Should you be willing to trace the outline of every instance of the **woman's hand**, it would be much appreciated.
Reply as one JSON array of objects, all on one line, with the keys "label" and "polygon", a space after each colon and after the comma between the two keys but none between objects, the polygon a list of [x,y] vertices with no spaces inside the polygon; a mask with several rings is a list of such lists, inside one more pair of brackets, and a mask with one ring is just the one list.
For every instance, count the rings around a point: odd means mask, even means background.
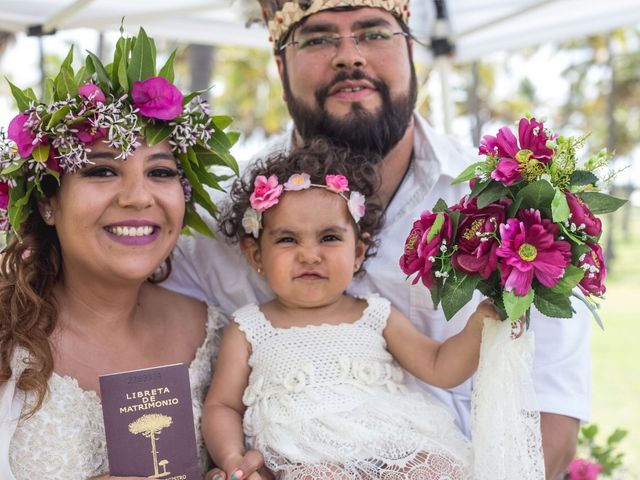
[{"label": "woman's hand", "polygon": [[270,471],[264,465],[264,459],[261,453],[256,450],[249,450],[244,455],[233,467],[229,469],[229,475],[219,468],[215,468],[209,471],[205,476],[205,480],[271,480],[274,478]]}]

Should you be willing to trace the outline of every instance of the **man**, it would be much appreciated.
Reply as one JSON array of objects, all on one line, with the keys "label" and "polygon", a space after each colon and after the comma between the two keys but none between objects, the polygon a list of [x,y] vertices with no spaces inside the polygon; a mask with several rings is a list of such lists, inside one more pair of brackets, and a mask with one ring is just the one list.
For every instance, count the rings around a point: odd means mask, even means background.
[{"label": "man", "polygon": [[[349,288],[352,294],[375,290],[388,298],[425,333],[440,340],[458,332],[474,307],[470,304],[448,323],[440,310],[434,310],[427,290],[421,285],[410,285],[398,267],[405,239],[413,221],[441,197],[450,205],[458,201],[465,192],[466,186],[450,186],[450,182],[472,159],[452,140],[437,134],[413,110],[416,98],[416,78],[412,58],[412,40],[407,29],[408,7],[405,0],[260,0],[268,25],[287,104],[295,126],[295,130],[280,139],[277,148],[286,148],[303,140],[319,135],[363,152],[377,152],[383,157],[378,166],[382,180],[379,197],[386,210],[386,219],[377,256],[369,260],[366,275]],[[585,307],[574,305],[578,313],[571,320],[546,318],[535,311],[531,322],[536,338],[536,357],[534,363],[534,380],[540,409],[547,479],[557,479],[574,456],[579,420],[588,420],[590,404],[590,366],[589,339],[591,320]],[[170,287],[214,303],[228,313],[248,302],[263,302],[271,297],[266,285],[259,276],[245,267],[239,252],[225,249],[221,244],[213,246],[201,237],[184,242],[176,255]],[[459,427],[468,434],[471,380],[451,390],[433,392],[457,414]]]}]

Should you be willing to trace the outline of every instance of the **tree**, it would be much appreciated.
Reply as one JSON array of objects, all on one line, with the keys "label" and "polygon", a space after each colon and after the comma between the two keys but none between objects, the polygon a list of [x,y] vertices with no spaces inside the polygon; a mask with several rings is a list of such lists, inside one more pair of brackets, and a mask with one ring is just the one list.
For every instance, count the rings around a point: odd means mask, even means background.
[{"label": "tree", "polygon": [[[172,423],[172,418],[166,415],[160,414],[147,414],[140,417],[129,425],[129,430],[133,435],[141,434],[145,437],[151,439],[154,470],[154,477],[157,477],[160,473],[158,468],[157,451],[156,445],[157,437],[163,429],[170,427]],[[167,462],[163,462],[163,466],[166,466]]]}]

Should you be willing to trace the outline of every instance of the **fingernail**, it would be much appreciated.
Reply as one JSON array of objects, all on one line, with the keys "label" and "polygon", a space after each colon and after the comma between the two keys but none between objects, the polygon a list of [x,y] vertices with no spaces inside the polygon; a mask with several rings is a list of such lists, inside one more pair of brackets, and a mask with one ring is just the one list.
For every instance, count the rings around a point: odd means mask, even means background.
[{"label": "fingernail", "polygon": [[212,480],[222,480],[222,476],[218,474],[216,474],[213,478]]},{"label": "fingernail", "polygon": [[238,480],[242,477],[243,473],[243,471],[242,470],[238,470],[231,475],[231,480]]}]

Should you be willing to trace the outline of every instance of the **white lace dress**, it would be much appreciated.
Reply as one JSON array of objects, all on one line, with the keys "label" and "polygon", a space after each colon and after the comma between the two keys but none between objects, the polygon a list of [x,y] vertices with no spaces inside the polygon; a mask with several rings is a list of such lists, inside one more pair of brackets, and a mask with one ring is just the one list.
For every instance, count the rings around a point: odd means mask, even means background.
[{"label": "white lace dress", "polygon": [[[93,391],[82,390],[74,378],[66,376],[62,377],[54,373],[49,382],[50,393],[41,408],[31,417],[18,423],[9,446],[9,464],[15,480],[82,480],[108,472],[107,452],[100,397]],[[209,306],[206,337],[189,367],[194,418],[201,469],[205,472],[209,462],[200,427],[202,405],[211,379],[212,365],[217,346],[216,335],[222,322],[216,310]]]},{"label": "white lace dress", "polygon": [[407,386],[403,372],[387,350],[383,333],[390,311],[389,301],[373,295],[367,297],[368,305],[361,318],[352,323],[274,329],[256,305],[246,306],[235,313],[235,320],[251,344],[252,352],[249,362],[252,370],[243,400],[247,408],[244,417],[244,430],[248,445],[263,452],[267,466],[281,479],[394,479],[457,480],[469,478],[470,446],[455,426],[452,415],[435,399]]}]

